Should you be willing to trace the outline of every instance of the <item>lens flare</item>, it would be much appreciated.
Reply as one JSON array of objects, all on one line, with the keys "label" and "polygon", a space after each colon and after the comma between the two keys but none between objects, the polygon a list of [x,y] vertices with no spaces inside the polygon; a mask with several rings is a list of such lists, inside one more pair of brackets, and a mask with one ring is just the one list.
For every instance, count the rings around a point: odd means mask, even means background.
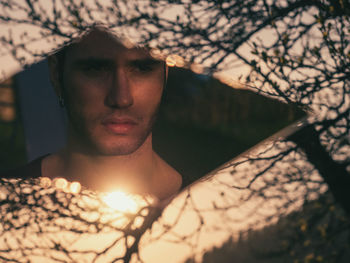
[{"label": "lens flare", "polygon": [[136,213],[138,211],[139,205],[136,199],[131,195],[124,192],[120,190],[106,194],[103,198],[103,201],[111,208],[116,210],[122,212]]}]

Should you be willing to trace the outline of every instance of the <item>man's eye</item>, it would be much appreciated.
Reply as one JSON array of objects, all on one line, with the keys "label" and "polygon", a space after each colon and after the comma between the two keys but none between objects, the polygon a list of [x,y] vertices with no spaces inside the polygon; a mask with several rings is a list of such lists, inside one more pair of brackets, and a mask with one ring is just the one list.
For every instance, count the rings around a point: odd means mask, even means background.
[{"label": "man's eye", "polygon": [[141,72],[148,72],[153,70],[153,69],[152,65],[148,64],[144,64],[140,63],[141,64],[137,64],[133,65],[133,69],[134,69]]},{"label": "man's eye", "polygon": [[106,72],[110,70],[110,67],[108,65],[94,64],[87,64],[82,67],[82,70],[85,72],[91,73]]},{"label": "man's eye", "polygon": [[146,65],[148,64],[144,65],[140,64],[142,65],[137,65],[137,69],[140,71],[145,71],[145,72],[153,70],[153,67],[150,65]]},{"label": "man's eye", "polygon": [[137,71],[144,73],[150,72],[156,69],[158,62],[148,61],[142,62],[144,61],[139,61],[141,62],[136,62],[132,63],[131,68]]}]

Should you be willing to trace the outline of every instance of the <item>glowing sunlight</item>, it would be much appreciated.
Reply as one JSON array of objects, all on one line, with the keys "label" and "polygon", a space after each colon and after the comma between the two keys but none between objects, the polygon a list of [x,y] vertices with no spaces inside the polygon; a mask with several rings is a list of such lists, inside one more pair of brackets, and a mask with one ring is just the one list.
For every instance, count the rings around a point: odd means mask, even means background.
[{"label": "glowing sunlight", "polygon": [[125,212],[136,213],[140,207],[140,204],[138,204],[137,200],[131,195],[124,192],[120,190],[118,190],[106,194],[103,198],[103,201],[111,208],[121,212]]}]

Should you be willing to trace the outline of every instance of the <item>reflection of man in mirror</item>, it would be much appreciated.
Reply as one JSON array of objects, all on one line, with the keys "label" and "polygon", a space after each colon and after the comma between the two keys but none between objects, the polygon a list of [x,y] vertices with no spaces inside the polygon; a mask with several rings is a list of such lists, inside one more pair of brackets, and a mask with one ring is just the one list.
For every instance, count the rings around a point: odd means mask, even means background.
[{"label": "reflection of man in mirror", "polygon": [[95,28],[87,34],[78,42],[72,44],[49,58],[50,78],[59,99],[61,106],[66,108],[68,119],[68,137],[66,146],[58,152],[45,156],[34,161],[19,171],[26,177],[37,177],[41,176],[52,178],[62,177],[72,181],[78,181],[84,186],[97,190],[110,190],[121,188],[132,192],[152,194],[161,199],[167,198],[178,191],[181,186],[181,176],[154,152],[152,146],[152,128],[160,102],[167,76],[167,69],[164,62],[153,58],[145,49],[137,48],[126,48],[111,34],[104,30]]}]

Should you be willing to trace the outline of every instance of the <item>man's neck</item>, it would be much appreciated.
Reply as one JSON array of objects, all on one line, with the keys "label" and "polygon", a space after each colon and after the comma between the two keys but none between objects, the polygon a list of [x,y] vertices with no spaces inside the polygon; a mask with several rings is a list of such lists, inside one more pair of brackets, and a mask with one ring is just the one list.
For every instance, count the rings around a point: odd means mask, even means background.
[{"label": "man's neck", "polygon": [[172,168],[168,165],[153,151],[151,134],[140,148],[133,153],[128,155],[110,156],[94,156],[73,150],[69,145],[60,151],[45,158],[42,169],[43,175],[52,178],[59,177],[63,177],[70,181],[78,181],[84,186],[93,190],[104,191],[113,191],[119,189],[131,192],[142,194],[150,193],[156,195],[160,198],[166,197],[167,193],[175,192],[181,187],[181,176]]}]

